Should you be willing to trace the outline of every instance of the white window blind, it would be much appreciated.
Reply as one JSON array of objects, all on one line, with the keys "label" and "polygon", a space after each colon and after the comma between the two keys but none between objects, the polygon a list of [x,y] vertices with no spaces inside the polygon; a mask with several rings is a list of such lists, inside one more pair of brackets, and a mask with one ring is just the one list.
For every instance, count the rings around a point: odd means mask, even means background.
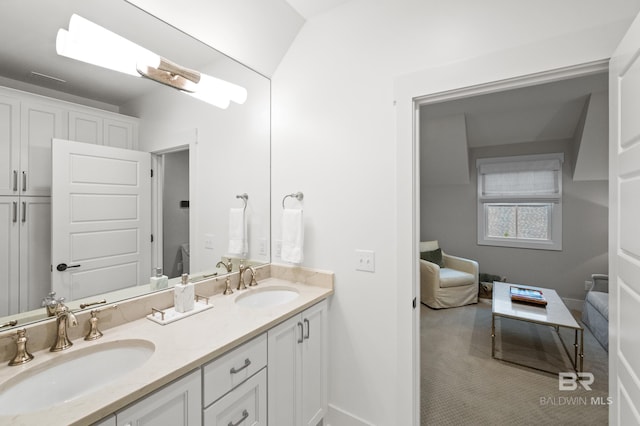
[{"label": "white window blind", "polygon": [[540,156],[533,156],[508,157],[497,159],[486,159],[478,160],[479,196],[484,199],[489,198],[533,197],[558,198],[561,193],[561,178],[562,154],[553,154],[553,158],[540,158]]}]

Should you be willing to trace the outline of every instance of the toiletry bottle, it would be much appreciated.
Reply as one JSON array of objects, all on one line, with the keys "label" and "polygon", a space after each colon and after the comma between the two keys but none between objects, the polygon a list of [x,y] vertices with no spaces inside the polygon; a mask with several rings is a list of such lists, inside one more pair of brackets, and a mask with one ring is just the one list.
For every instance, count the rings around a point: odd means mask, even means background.
[{"label": "toiletry bottle", "polygon": [[190,311],[194,308],[194,301],[195,297],[194,288],[194,284],[189,282],[189,277],[186,273],[181,276],[181,283],[174,285],[174,308],[176,312],[183,313]]},{"label": "toiletry bottle", "polygon": [[162,275],[162,268],[157,267],[155,270],[155,276],[150,278],[150,290],[156,290],[163,289],[168,287],[168,278],[166,275]]}]

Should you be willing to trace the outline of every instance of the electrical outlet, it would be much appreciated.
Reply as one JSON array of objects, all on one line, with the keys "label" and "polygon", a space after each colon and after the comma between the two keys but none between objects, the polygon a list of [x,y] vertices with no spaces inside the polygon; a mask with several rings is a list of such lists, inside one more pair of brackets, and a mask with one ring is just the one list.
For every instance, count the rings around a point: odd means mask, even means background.
[{"label": "electrical outlet", "polygon": [[277,258],[281,258],[282,242],[282,240],[275,240],[275,251],[274,256]]},{"label": "electrical outlet", "polygon": [[267,255],[267,240],[263,238],[258,240],[258,255],[265,256]]},{"label": "electrical outlet", "polygon": [[211,234],[205,234],[204,237],[204,248],[207,249],[212,250],[214,249],[214,245],[215,235]]},{"label": "electrical outlet", "polygon": [[356,256],[355,261],[356,262],[355,269],[360,271],[371,272],[375,272],[375,252],[370,250],[361,250],[357,249],[355,252]]}]

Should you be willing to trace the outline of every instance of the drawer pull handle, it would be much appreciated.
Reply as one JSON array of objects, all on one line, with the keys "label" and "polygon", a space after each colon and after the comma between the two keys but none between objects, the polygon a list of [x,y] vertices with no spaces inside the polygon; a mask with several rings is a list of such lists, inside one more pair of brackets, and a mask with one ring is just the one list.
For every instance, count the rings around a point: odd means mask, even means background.
[{"label": "drawer pull handle", "polygon": [[26,214],[27,206],[26,202],[22,202],[22,219],[21,219],[24,224],[26,221]]},{"label": "drawer pull handle", "polygon": [[251,362],[249,358],[247,358],[246,360],[245,358],[244,364],[243,366],[237,369],[234,367],[231,368],[230,371],[231,374],[235,374],[241,371],[250,366]]},{"label": "drawer pull handle", "polygon": [[305,336],[304,334],[304,339],[309,339],[310,333],[310,324],[309,320],[305,318],[304,320],[303,320],[306,325],[307,329]]},{"label": "drawer pull handle", "polygon": [[228,426],[237,426],[239,425],[246,420],[249,416],[249,414],[247,410],[245,408],[242,412],[242,418],[236,422],[230,422],[229,421]]},{"label": "drawer pull handle", "polygon": [[13,218],[12,220],[15,224],[17,221],[17,207],[18,205],[16,201],[12,202],[13,210]]},{"label": "drawer pull handle", "polygon": [[300,337],[297,341],[297,343],[302,343],[304,339],[304,328],[302,323],[301,322],[297,322],[299,323],[297,324],[300,330]]},{"label": "drawer pull handle", "polygon": [[18,174],[17,170],[13,170],[13,190],[14,192],[18,191]]},{"label": "drawer pull handle", "polygon": [[26,172],[23,171],[22,174],[22,191],[25,192],[26,192],[27,188],[27,177]]}]

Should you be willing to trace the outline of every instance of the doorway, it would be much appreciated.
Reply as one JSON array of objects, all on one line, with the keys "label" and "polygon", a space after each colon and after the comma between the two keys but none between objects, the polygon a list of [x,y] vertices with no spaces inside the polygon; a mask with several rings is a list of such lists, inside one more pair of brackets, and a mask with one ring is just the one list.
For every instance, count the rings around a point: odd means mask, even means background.
[{"label": "doorway", "polygon": [[[571,71],[568,76],[565,69],[542,76],[531,76],[443,93],[414,99],[415,112],[414,121],[414,157],[417,173],[415,197],[416,213],[414,235],[418,235],[418,240],[429,240],[436,239],[447,245],[443,249],[452,253],[472,258],[487,258],[481,263],[481,272],[502,272],[492,270],[482,271],[484,264],[496,269],[501,262],[490,263],[487,259],[501,259],[494,248],[483,249],[477,243],[476,197],[477,191],[475,159],[479,157],[523,154],[535,148],[521,140],[519,145],[505,150],[504,144],[487,142],[487,139],[479,138],[466,134],[478,123],[465,122],[465,112],[454,108],[481,96],[498,95],[517,90],[530,89],[539,84],[555,84],[571,78],[584,78],[606,71],[606,63],[593,68],[593,64]],[[421,144],[423,135],[429,133],[427,129],[439,118],[462,115],[462,132],[465,136],[463,157],[455,166],[447,165],[442,173],[433,170],[436,164],[428,165],[431,158],[427,154],[428,150]],[[570,160],[564,172],[573,176],[581,171],[577,161]],[[420,335],[418,331],[414,336],[418,363],[420,358]],[[562,150],[573,150],[573,143],[580,136],[572,135],[573,141],[565,141]],[[516,281],[523,281],[526,274],[507,277]],[[419,274],[416,274],[415,293],[419,297]],[[456,155],[452,153],[446,153],[437,158],[441,161],[443,155]],[[424,191],[423,185],[431,187],[429,191]],[[578,120],[584,120],[585,110]],[[605,153],[608,142],[605,134]],[[420,210],[425,220],[421,223]],[[443,176],[449,170],[455,173]],[[419,316],[418,312],[417,327],[419,331]],[[604,258],[606,263],[607,256],[605,249]],[[553,143],[546,140],[545,145]],[[607,225],[605,212],[605,230]],[[441,180],[434,184],[434,179]],[[604,188],[606,194],[606,182]]]},{"label": "doorway", "polygon": [[164,272],[170,279],[190,272],[189,217],[190,202],[189,197],[189,148],[161,154],[162,172],[162,261]]}]

